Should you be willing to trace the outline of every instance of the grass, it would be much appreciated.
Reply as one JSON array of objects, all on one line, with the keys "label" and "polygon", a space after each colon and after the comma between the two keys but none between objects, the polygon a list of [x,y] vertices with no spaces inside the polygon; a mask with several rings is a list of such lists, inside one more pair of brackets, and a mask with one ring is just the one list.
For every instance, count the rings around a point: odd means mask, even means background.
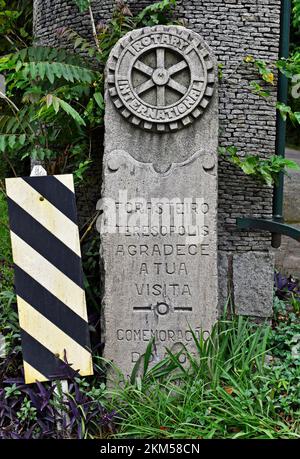
[{"label": "grass", "polygon": [[278,384],[278,372],[274,373],[274,363],[269,366],[266,362],[270,329],[267,325],[258,327],[242,317],[232,320],[219,322],[214,328],[211,337],[206,341],[202,338],[199,342],[194,336],[198,357],[194,358],[188,353],[189,367],[183,367],[179,362],[179,355],[170,355],[165,361],[151,368],[143,361],[146,369],[141,376],[137,376],[134,384],[123,381],[117,389],[107,391],[108,408],[114,407],[118,413],[118,429],[117,438],[178,438],[238,438],[257,439],[300,438],[299,407],[299,399],[294,409],[285,412],[279,403],[287,389]]}]

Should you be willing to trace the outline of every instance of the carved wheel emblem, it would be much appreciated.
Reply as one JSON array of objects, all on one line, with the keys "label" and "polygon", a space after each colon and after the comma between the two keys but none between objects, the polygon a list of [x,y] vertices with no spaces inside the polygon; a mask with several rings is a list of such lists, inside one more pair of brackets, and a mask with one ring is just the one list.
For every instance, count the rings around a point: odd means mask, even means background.
[{"label": "carved wheel emblem", "polygon": [[177,130],[190,124],[204,112],[214,91],[215,69],[208,50],[194,33],[183,28],[175,27],[158,26],[153,28],[147,28],[136,31],[127,35],[114,50],[108,62],[108,73],[107,78],[110,95],[116,107],[127,120],[133,124],[144,129],[163,133]]},{"label": "carved wheel emblem", "polygon": [[[166,48],[156,48],[155,51],[156,68],[152,68],[139,59],[134,63],[131,77],[134,81],[134,70],[136,70],[147,76],[148,79],[144,82],[136,86],[133,85],[134,92],[143,100],[143,94],[154,88],[156,93],[154,99],[155,105],[158,107],[163,107],[167,106],[167,92],[173,93],[173,98],[177,96],[178,100],[188,93],[188,87],[178,82],[173,76],[184,73],[188,74],[188,80],[190,80],[188,65],[185,60],[178,60],[179,62],[168,67],[166,61]],[[173,51],[172,54],[175,58],[175,54]],[[179,54],[179,59],[182,57]]]}]

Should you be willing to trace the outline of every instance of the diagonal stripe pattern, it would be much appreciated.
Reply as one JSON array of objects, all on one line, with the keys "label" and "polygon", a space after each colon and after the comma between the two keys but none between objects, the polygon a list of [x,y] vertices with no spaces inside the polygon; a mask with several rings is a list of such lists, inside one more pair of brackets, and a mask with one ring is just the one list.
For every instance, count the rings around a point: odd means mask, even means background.
[{"label": "diagonal stripe pattern", "polygon": [[50,176],[6,179],[12,248],[15,267],[15,283],[21,332],[25,379],[26,383],[64,378],[75,372],[83,376],[93,374],[83,278],[73,179],[72,175]]}]

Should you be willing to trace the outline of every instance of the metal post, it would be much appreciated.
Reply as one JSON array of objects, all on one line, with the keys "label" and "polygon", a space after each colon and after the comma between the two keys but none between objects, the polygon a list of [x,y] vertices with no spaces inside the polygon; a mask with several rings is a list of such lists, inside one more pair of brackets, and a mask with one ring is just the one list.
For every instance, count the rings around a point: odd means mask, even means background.
[{"label": "metal post", "polygon": [[[291,0],[281,0],[280,37],[279,58],[287,58],[289,54],[290,20],[291,16]],[[284,174],[280,173],[278,184],[274,187],[273,202],[273,220],[280,223],[283,223],[283,201],[284,179]],[[277,109],[276,120],[276,155],[284,157],[285,155],[286,127],[286,123],[281,116],[279,111]],[[288,78],[279,71],[278,84],[278,101],[287,105],[288,95]],[[272,247],[279,248],[281,244],[281,235],[278,233],[272,233]]]}]

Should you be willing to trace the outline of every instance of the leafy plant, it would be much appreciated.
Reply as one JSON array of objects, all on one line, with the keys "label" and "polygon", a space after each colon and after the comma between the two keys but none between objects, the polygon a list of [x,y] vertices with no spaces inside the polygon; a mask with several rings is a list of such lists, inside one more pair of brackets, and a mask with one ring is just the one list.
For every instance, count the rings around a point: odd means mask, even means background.
[{"label": "leafy plant", "polygon": [[292,294],[290,301],[291,307],[292,305],[293,310],[296,314],[300,316],[300,299],[299,295]]},{"label": "leafy plant", "polygon": [[[291,80],[290,93],[293,95],[296,91],[293,85],[298,83],[298,76],[300,73],[300,52],[296,50],[295,52],[291,53],[288,59],[282,58],[276,62],[275,68],[277,67],[281,73]],[[275,83],[275,74],[265,61],[257,59],[250,55],[249,55],[244,58],[244,63],[250,63],[257,69],[260,76],[264,82],[273,86]],[[295,109],[295,103],[291,103],[291,105],[287,105],[281,102],[277,102],[276,107],[285,122],[288,116],[293,125],[297,127],[300,123],[300,112]],[[271,95],[270,91],[263,87],[256,81],[250,81],[250,87],[252,92],[266,99]],[[299,88],[299,96],[300,98],[300,86]]]},{"label": "leafy plant", "polygon": [[286,121],[288,116],[291,121],[295,126],[297,123],[300,124],[300,112],[293,112],[291,107],[283,103],[277,102],[276,107],[279,111],[284,121]]},{"label": "leafy plant", "polygon": [[258,83],[254,81],[252,81],[250,82],[250,86],[251,88],[253,93],[258,95],[261,97],[266,98],[270,97],[271,92],[265,89]]},{"label": "leafy plant", "polygon": [[300,0],[293,0],[293,14],[292,19],[293,25],[295,29],[300,27]]},{"label": "leafy plant", "polygon": [[295,52],[291,54],[288,58],[283,58],[279,60],[276,64],[278,69],[290,80],[292,80],[293,76],[299,74],[300,70],[300,53],[297,49]]},{"label": "leafy plant", "polygon": [[[293,378],[296,374],[300,378],[300,289],[299,282],[291,277],[287,277],[283,276],[279,273],[275,273],[275,291],[276,299],[274,303],[274,322],[275,326],[270,341],[274,348],[273,352],[274,356],[281,359],[281,363],[288,368],[283,368],[283,372],[291,371]],[[300,393],[298,402],[300,403]]]},{"label": "leafy plant", "polygon": [[18,317],[16,311],[16,300],[13,288],[13,271],[11,250],[6,201],[4,193],[0,192],[0,239],[1,243],[0,266],[0,332],[5,338],[5,352],[8,353],[19,346],[20,342],[20,333],[18,321]]},{"label": "leafy plant", "polygon": [[289,301],[291,298],[293,296],[300,299],[300,286],[299,281],[295,279],[291,276],[284,276],[279,272],[275,272],[274,276],[274,280],[275,294],[280,300],[284,300]]},{"label": "leafy plant", "polygon": [[37,418],[36,413],[36,408],[32,406],[31,401],[26,397],[25,397],[19,410],[16,414],[19,419],[21,423],[29,423],[33,421],[36,421]]},{"label": "leafy plant", "polygon": [[291,169],[298,170],[300,169],[298,164],[292,160],[275,155],[273,155],[263,160],[259,155],[246,155],[243,157],[238,156],[236,146],[231,146],[229,147],[220,147],[219,150],[220,155],[242,170],[246,174],[254,177],[261,182],[270,186],[277,183],[280,172],[287,173],[285,169]]},{"label": "leafy plant", "polygon": [[[150,343],[141,363],[140,374],[135,369],[130,382],[123,380],[118,388],[108,390],[106,406],[118,406],[118,430],[116,436],[120,438],[247,438],[299,438],[300,433],[297,421],[297,390],[294,385],[298,377],[294,372],[289,373],[287,368],[283,366],[275,372],[275,366],[268,364],[270,328],[266,325],[256,326],[240,316],[231,320],[223,320],[216,324],[208,338],[194,336],[194,344],[197,350],[196,355],[192,355],[186,348],[176,354],[169,351],[167,358],[153,366],[148,365],[153,343]],[[182,352],[187,356],[187,366],[180,363]]]},{"label": "leafy plant", "polygon": [[[282,172],[286,173],[286,169],[292,169],[297,170],[299,167],[296,162],[276,155],[269,156],[266,160],[257,155],[247,155],[240,157],[237,153],[237,149],[234,145],[228,147],[221,147],[219,150],[221,155],[226,158],[233,164],[241,169],[247,175],[256,177],[261,183],[265,183],[269,186],[277,184],[279,175]],[[275,77],[273,69],[277,68],[290,79],[292,84],[290,89],[293,94],[293,84],[295,76],[300,74],[300,52],[297,50],[290,55],[288,59],[281,59],[271,66],[267,64],[264,60],[258,59],[251,55],[245,56],[244,61],[247,64],[251,64],[256,70],[264,83],[263,87],[258,81],[250,81],[250,90],[255,94],[266,99],[270,98],[271,92],[266,88],[266,84],[275,85]],[[285,122],[288,118],[296,128],[300,123],[300,111],[295,110],[295,104],[287,105],[277,101],[276,107]],[[295,15],[298,8],[294,8]],[[299,98],[300,96],[300,85],[299,87]]]},{"label": "leafy plant", "polygon": [[[13,151],[18,151],[20,157],[26,158],[28,155],[36,159],[43,160],[46,164],[49,172],[63,172],[74,157],[72,153],[72,146],[76,143],[81,146],[81,155],[76,156],[77,163],[72,166],[76,170],[76,165],[80,166],[77,176],[81,176],[87,161],[84,157],[89,149],[90,130],[94,128],[90,121],[85,119],[85,110],[89,100],[96,92],[98,74],[87,66],[83,59],[60,50],[43,47],[27,48],[14,54],[0,58],[0,72],[6,73],[7,93],[7,109],[0,117],[0,150],[8,155]],[[97,105],[95,111],[101,108]]]},{"label": "leafy plant", "polygon": [[[299,28],[300,20],[300,5],[299,0],[293,0],[292,20],[290,34],[291,39],[290,42],[290,54],[288,60],[279,61],[280,70],[289,78],[289,97],[288,104],[291,108],[292,112],[300,112],[300,82],[299,78],[300,72],[300,26]],[[293,123],[288,116],[287,123],[287,141],[290,146],[298,146],[300,143],[300,132],[298,124]]]},{"label": "leafy plant", "polygon": [[90,4],[90,0],[73,0],[73,1],[76,5],[81,13],[85,11],[89,8]]},{"label": "leafy plant", "polygon": [[249,55],[244,58],[244,62],[248,63],[252,63],[257,70],[259,74],[265,82],[274,85],[274,78],[275,78],[274,74],[271,69],[264,60],[256,59],[251,55]]},{"label": "leafy plant", "polygon": [[[26,386],[21,381],[13,382],[11,386],[0,388],[0,439],[7,438],[34,438],[38,439],[55,438],[103,438],[109,433],[114,432],[114,419],[116,415],[115,409],[110,413],[103,407],[102,400],[105,388],[100,382],[98,388],[94,387],[95,380],[87,382],[76,377],[69,384],[68,393],[63,395],[59,388],[59,384],[49,383]],[[99,374],[96,368],[96,373],[99,380]]]},{"label": "leafy plant", "polygon": [[[177,2],[176,0],[162,0],[146,7],[137,15],[136,23],[138,27],[148,26],[152,26],[160,24],[170,24],[170,14],[176,6]],[[172,24],[174,21],[172,18]]]},{"label": "leafy plant", "polygon": [[27,45],[31,41],[32,29],[32,20],[33,6],[31,0],[0,0],[0,55],[8,51],[14,49],[16,50]]},{"label": "leafy plant", "polygon": [[5,392],[5,398],[13,397],[17,397],[17,396],[21,395],[21,391],[18,388],[16,384],[12,384],[12,386],[6,387],[4,388]]}]

